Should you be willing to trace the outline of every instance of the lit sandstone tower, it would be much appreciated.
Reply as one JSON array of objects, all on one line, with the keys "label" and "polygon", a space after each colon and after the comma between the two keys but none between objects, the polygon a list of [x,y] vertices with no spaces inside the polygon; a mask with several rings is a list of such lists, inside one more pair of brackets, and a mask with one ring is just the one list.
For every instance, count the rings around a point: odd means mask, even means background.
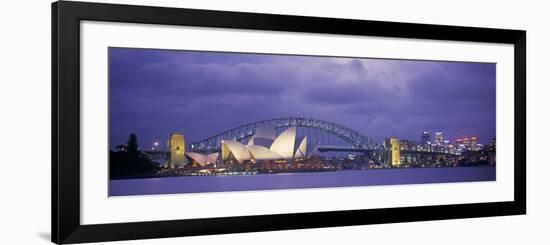
[{"label": "lit sandstone tower", "polygon": [[400,165],[400,146],[398,138],[394,137],[390,138],[386,138],[385,143],[386,150],[387,149],[391,149],[387,152],[386,159],[386,163],[390,165],[392,167],[399,167]]},{"label": "lit sandstone tower", "polygon": [[187,162],[187,160],[185,156],[185,142],[183,134],[177,133],[172,133],[169,138],[168,141],[168,148],[170,153],[170,157],[167,164],[169,168],[183,167]]},{"label": "lit sandstone tower", "polygon": [[399,167],[400,165],[400,146],[398,138],[394,137],[393,136],[390,140],[391,148],[391,166],[394,167]]}]

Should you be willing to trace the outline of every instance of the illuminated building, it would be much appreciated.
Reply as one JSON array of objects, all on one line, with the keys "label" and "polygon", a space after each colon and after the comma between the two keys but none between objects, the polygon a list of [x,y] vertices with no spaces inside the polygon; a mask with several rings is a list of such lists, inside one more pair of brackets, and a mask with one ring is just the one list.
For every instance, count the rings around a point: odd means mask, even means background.
[{"label": "illuminated building", "polygon": [[399,143],[401,152],[402,151],[416,150],[417,148],[416,142],[408,140],[400,140]]},{"label": "illuminated building", "polygon": [[474,151],[480,150],[480,148],[478,145],[478,140],[477,136],[472,136],[470,137],[466,137],[460,138],[456,140],[456,145],[463,150]]},{"label": "illuminated building", "polygon": [[430,140],[431,136],[429,131],[424,131],[421,136],[421,144],[426,144],[430,142]]},{"label": "illuminated building", "polygon": [[460,138],[456,140],[456,144],[459,145],[469,146],[470,145],[470,141],[469,137],[463,137],[465,138]]},{"label": "illuminated building", "polygon": [[167,167],[174,168],[179,167],[183,167],[186,163],[187,165],[187,160],[185,156],[185,144],[184,135],[179,133],[175,133],[171,134],[168,140],[167,144],[170,155],[170,156],[167,163]]},{"label": "illuminated building", "polygon": [[385,139],[385,146],[387,150],[386,161],[386,163],[392,167],[399,167],[401,163],[400,154],[400,143],[398,139],[399,138],[393,137]]},{"label": "illuminated building", "polygon": [[194,165],[206,166],[206,165],[215,163],[219,155],[219,153],[204,154],[193,152],[186,152],[188,153],[184,153],[191,159],[191,163]]},{"label": "illuminated building", "polygon": [[454,145],[449,144],[447,147],[448,149],[448,153],[455,154],[453,153],[457,153],[456,152]]},{"label": "illuminated building", "polygon": [[435,132],[434,141],[435,144],[438,145],[442,145],[443,143],[444,138],[443,133],[444,132]]},{"label": "illuminated building", "polygon": [[470,148],[472,151],[476,151],[479,150],[477,142],[478,140],[477,136],[473,136],[471,137],[470,138]]},{"label": "illuminated building", "polygon": [[[296,139],[296,127],[291,127],[282,132],[281,134],[275,137],[275,131],[267,127],[260,129],[250,138],[249,142],[245,145],[239,142],[230,140],[225,140],[221,141],[222,145],[222,160],[225,162],[230,162],[235,161],[238,163],[242,163],[248,161],[279,160],[290,161],[306,159],[308,156],[307,136],[298,141]],[[270,142],[272,144],[265,145]]]}]

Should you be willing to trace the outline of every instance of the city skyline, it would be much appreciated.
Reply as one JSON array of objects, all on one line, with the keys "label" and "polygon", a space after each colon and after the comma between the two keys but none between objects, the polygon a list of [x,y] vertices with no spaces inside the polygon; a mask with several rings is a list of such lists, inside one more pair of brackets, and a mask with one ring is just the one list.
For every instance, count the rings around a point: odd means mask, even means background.
[{"label": "city skyline", "polygon": [[466,136],[478,136],[480,144],[489,142],[495,135],[495,64],[450,62],[321,57],[185,51],[140,49],[109,48],[110,126],[110,148],[125,142],[129,133],[136,132],[140,137],[140,144],[146,147],[160,141],[163,145],[164,138],[174,131],[183,132],[190,143],[243,124],[271,118],[295,116],[318,118],[337,123],[354,129],[380,142],[389,137],[420,141],[422,131],[444,132],[445,138],[452,140]]}]

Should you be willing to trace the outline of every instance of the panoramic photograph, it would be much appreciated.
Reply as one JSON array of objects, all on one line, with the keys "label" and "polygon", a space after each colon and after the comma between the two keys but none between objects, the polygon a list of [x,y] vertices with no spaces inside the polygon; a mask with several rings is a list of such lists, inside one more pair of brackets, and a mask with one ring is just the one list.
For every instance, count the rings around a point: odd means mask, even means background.
[{"label": "panoramic photograph", "polygon": [[496,63],[469,62],[295,55],[109,47],[108,52],[109,77],[109,196],[115,196],[318,188],[496,181]]}]

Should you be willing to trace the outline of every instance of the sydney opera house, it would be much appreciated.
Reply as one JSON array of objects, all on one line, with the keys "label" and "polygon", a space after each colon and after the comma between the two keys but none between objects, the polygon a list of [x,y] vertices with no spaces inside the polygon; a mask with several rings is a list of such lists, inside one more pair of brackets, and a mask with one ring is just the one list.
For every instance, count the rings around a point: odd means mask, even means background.
[{"label": "sydney opera house", "polygon": [[[221,141],[221,160],[225,163],[237,163],[270,161],[283,162],[290,162],[304,160],[310,158],[313,151],[308,148],[307,140],[306,136],[297,139],[297,127],[290,127],[278,135],[272,126],[264,126],[251,136],[246,145],[238,141],[226,140]],[[216,164],[220,156],[220,152],[205,154],[197,152],[186,152],[184,136],[180,133],[172,133],[168,141],[169,156],[164,166],[170,168],[180,168],[189,164],[192,166],[206,166],[210,164]]]},{"label": "sydney opera house", "polygon": [[222,160],[225,162],[233,162],[242,163],[246,161],[254,162],[267,160],[276,161],[286,161],[303,160],[309,158],[308,152],[307,139],[306,135],[298,140],[296,136],[296,127],[290,127],[277,136],[275,128],[267,126],[261,128],[251,137],[246,145],[236,141],[226,140],[222,141]]},{"label": "sydney opera house", "polygon": [[209,164],[213,164],[216,163],[219,153],[204,154],[192,152],[187,152],[186,155],[191,161],[191,163],[196,165],[197,164],[201,166],[205,166]]}]

